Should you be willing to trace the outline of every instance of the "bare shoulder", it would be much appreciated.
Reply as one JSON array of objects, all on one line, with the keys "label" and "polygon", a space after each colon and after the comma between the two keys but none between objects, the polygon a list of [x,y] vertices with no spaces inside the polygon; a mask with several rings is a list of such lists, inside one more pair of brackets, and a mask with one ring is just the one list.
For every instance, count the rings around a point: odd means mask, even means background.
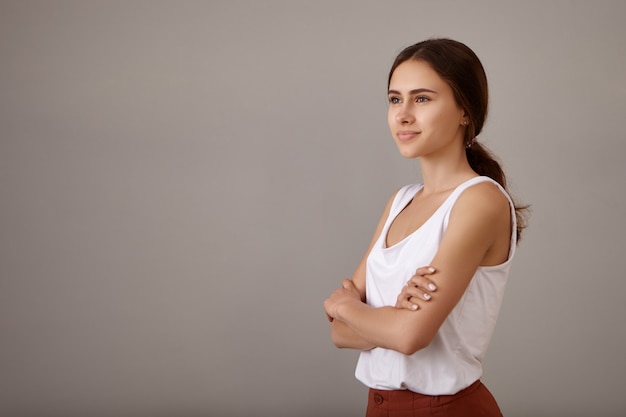
[{"label": "bare shoulder", "polygon": [[488,218],[493,220],[498,219],[508,219],[510,216],[510,204],[508,199],[499,187],[490,181],[486,181],[471,186],[464,190],[458,198],[452,213],[458,214],[458,212],[465,213],[475,216]]},{"label": "bare shoulder", "polygon": [[449,231],[456,232],[468,238],[472,236],[476,239],[485,239],[489,241],[497,240],[506,243],[507,237],[510,233],[511,212],[508,198],[499,187],[491,182],[481,182],[467,188],[460,194],[450,214]]},{"label": "bare shoulder", "polygon": [[496,265],[505,261],[508,257],[510,243],[512,215],[509,200],[499,187],[490,182],[482,182],[467,188],[459,197],[450,214],[450,225],[449,229],[457,239],[465,239],[472,244],[485,249],[479,265]]}]

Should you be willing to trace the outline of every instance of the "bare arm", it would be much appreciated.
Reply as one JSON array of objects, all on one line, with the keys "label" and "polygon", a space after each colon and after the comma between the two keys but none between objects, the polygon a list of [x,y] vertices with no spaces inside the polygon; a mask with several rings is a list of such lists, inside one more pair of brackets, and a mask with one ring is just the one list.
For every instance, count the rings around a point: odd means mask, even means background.
[{"label": "bare arm", "polygon": [[[443,322],[462,296],[477,268],[487,259],[491,262],[495,254],[504,261],[508,252],[508,236],[510,236],[510,210],[507,199],[491,184],[479,184],[466,190],[459,198],[452,211],[449,224],[438,251],[431,264],[436,268],[437,272],[433,277],[437,290],[436,300],[426,303],[416,312],[410,310],[391,307],[374,308],[366,304],[361,300],[351,296],[348,290],[342,291],[337,290],[325,304],[328,315],[345,324],[358,336],[375,346],[385,347],[407,354],[411,354],[429,344]],[[503,249],[503,242],[507,242]]]}]

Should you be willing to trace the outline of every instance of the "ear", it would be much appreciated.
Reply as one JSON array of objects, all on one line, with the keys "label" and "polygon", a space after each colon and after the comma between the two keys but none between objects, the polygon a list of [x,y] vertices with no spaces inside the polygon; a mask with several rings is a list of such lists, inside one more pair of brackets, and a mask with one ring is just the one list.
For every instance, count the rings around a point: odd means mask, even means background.
[{"label": "ear", "polygon": [[465,110],[462,110],[461,113],[460,121],[459,123],[460,125],[465,127],[469,125],[469,118]]}]

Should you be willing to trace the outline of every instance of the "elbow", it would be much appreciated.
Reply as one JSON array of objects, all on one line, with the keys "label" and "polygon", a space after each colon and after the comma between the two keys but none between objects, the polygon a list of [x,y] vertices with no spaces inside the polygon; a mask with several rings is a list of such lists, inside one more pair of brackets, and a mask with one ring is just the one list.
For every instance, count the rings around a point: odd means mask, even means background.
[{"label": "elbow", "polygon": [[346,347],[345,343],[343,343],[341,338],[340,338],[333,333],[335,332],[331,333],[331,340],[335,347],[340,348],[344,348]]},{"label": "elbow", "polygon": [[336,333],[333,328],[333,326],[331,326],[331,331],[330,333],[331,341],[335,347],[340,348],[342,348],[343,347],[340,339]]},{"label": "elbow", "polygon": [[413,321],[414,316],[407,316],[409,320],[397,320],[394,326],[390,328],[387,336],[390,343],[389,348],[405,355],[412,355],[430,345],[438,331],[438,327],[418,322]]},{"label": "elbow", "polygon": [[422,335],[421,337],[416,337],[406,338],[402,339],[395,350],[405,355],[409,356],[428,346],[431,342],[433,337],[426,336]]},{"label": "elbow", "polygon": [[406,343],[401,345],[396,349],[398,352],[408,356],[412,355],[427,346],[420,343]]},{"label": "elbow", "polygon": [[331,330],[330,334],[331,340],[334,346],[341,349],[351,347],[349,343],[349,340],[346,339],[345,335],[341,334],[343,333],[333,325],[331,325]]}]

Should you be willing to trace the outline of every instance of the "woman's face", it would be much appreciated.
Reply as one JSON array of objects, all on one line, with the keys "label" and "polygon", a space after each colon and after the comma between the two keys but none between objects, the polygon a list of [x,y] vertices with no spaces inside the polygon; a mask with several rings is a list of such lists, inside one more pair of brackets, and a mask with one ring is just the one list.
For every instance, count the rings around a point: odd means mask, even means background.
[{"label": "woman's face", "polygon": [[451,88],[426,62],[413,60],[403,62],[397,67],[391,77],[388,94],[389,98],[388,121],[391,132],[400,152],[404,157],[411,158],[430,156],[447,152],[458,152],[463,146],[464,123],[466,122],[465,112],[460,108],[455,99]]}]

